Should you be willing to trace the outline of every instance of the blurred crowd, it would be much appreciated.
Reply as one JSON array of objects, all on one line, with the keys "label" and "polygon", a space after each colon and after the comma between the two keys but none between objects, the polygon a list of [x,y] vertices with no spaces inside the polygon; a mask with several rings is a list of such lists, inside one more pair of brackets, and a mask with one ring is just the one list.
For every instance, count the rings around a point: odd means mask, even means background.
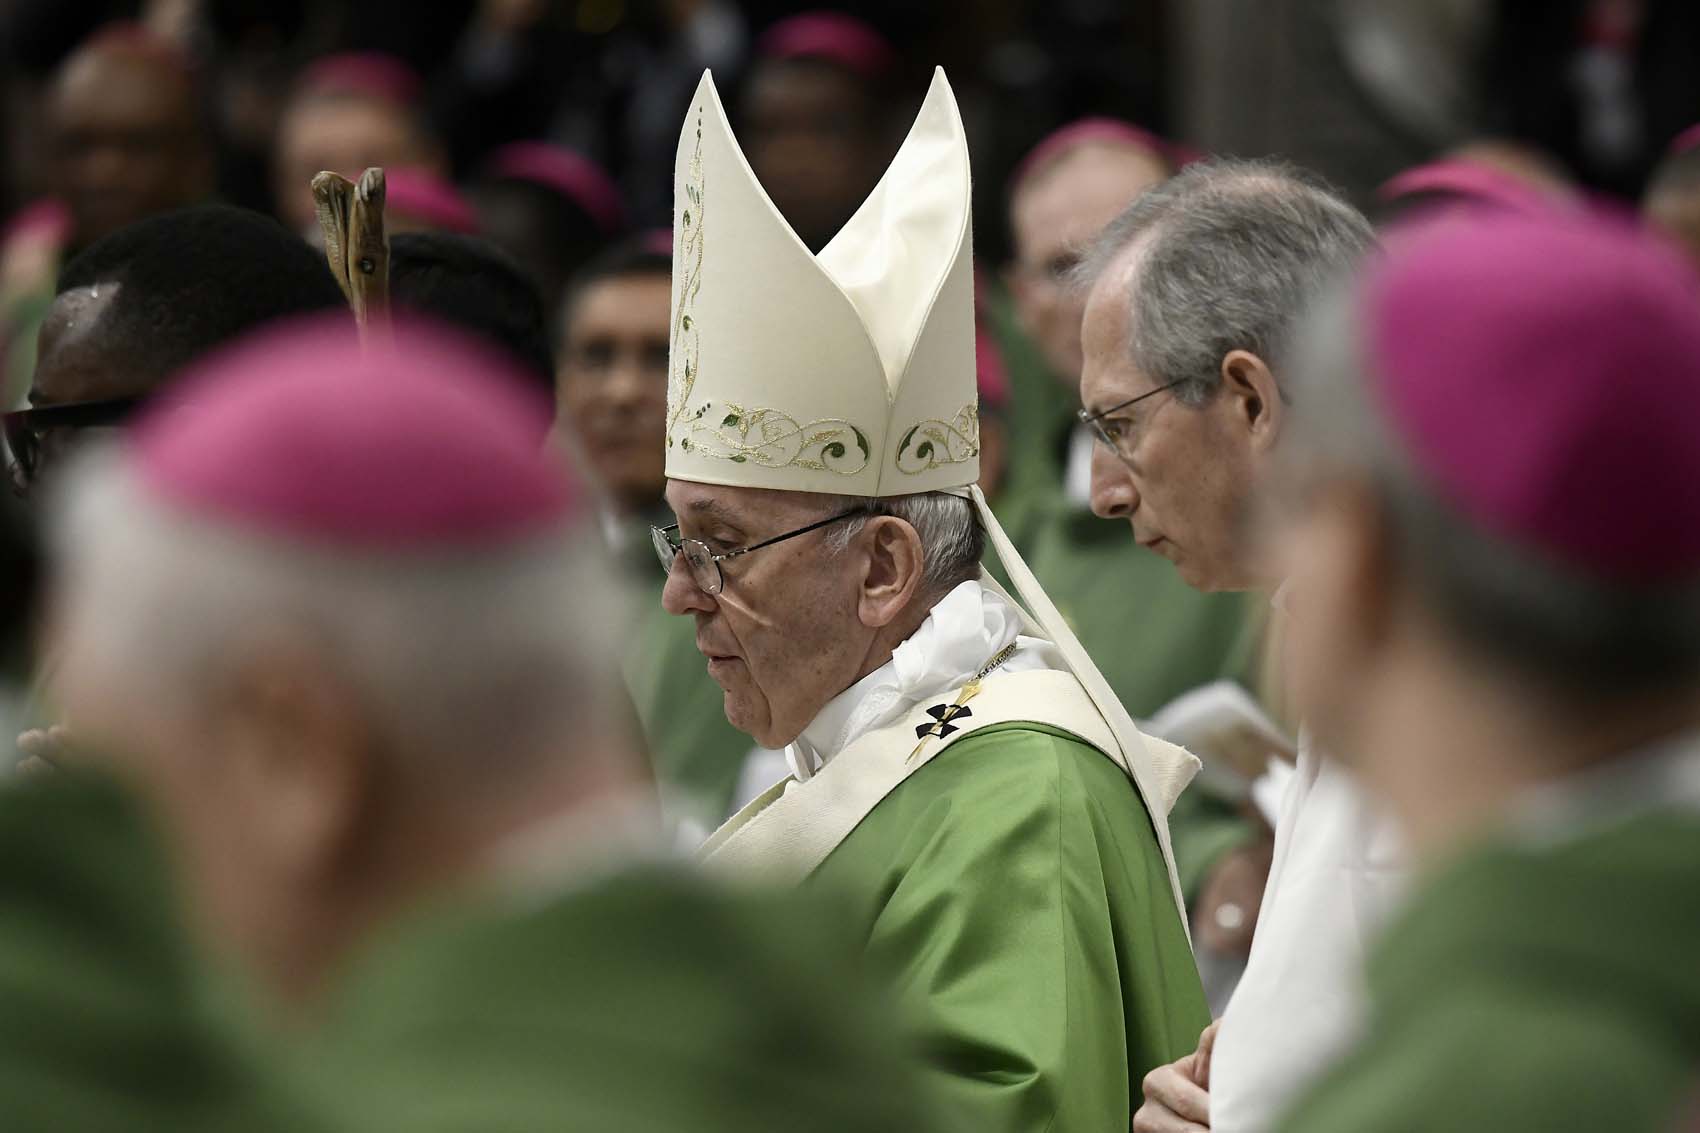
[{"label": "blurred crowd", "polygon": [[[0,798],[0,898],[43,927],[0,942],[0,1057],[13,1003],[36,1042],[41,1087],[0,1084],[6,1128],[554,1128],[565,1096],[583,1128],[990,1128],[988,1112],[912,1076],[917,1059],[1020,1095],[1021,1129],[1098,1128],[1052,1095],[1053,1054],[963,1029],[894,1045],[878,978],[892,951],[929,952],[920,927],[878,938],[852,908],[709,891],[666,863],[811,768],[796,730],[743,721],[702,637],[733,558],[851,516],[849,511],[717,556],[668,487],[693,205],[677,194],[700,77],[711,71],[752,178],[807,252],[826,250],[881,182],[939,65],[948,73],[974,168],[971,281],[978,487],[1011,549],[986,555],[987,592],[1035,578],[1131,722],[1202,757],[1202,773],[1150,824],[1158,866],[1134,905],[1167,904],[1166,861],[1184,918],[1134,949],[1109,897],[1115,947],[1081,969],[1155,967],[1172,995],[1145,1025],[1124,971],[1128,1036],[1104,1097],[1135,1130],[1268,1129],[1301,1097],[1291,1129],[1586,1128],[1599,1112],[1551,1073],[1606,1046],[1588,1024],[1670,1038],[1615,1081],[1650,1089],[1614,1128],[1674,1130],[1700,1079],[1692,913],[1658,920],[1692,880],[1694,766],[1663,754],[1607,793],[1637,818],[1661,797],[1683,816],[1571,858],[1500,858],[1453,877],[1469,818],[1513,810],[1539,847],[1599,825],[1546,781],[1664,743],[1689,725],[1699,559],[1684,490],[1700,440],[1681,380],[1700,376],[1700,299],[1679,259],[1700,265],[1700,5],[1674,0],[995,0],[819,7],[766,0],[86,0],[0,0],[0,393],[12,497],[1,510],[0,579],[8,594],[0,715],[37,797]],[[382,300],[355,333],[316,174],[384,170]],[[1530,917],[1583,938],[1606,908],[1671,946],[1627,959],[1589,938],[1565,952],[1494,922],[1476,939],[1423,933],[1527,897]],[[1423,1009],[1423,989],[1494,949],[1542,974],[1514,991],[1465,971],[1476,998]],[[1552,987],[1598,980],[1638,1008],[1540,1017]],[[1484,1088],[1460,1068],[1549,1037],[1564,1050]],[[243,998],[323,1047],[274,1059]],[[97,751],[147,786],[149,812],[81,772]],[[211,941],[258,991],[204,986],[197,951]],[[1162,431],[1132,405],[1163,393],[1198,429]],[[1341,291],[1355,264],[1405,232],[1411,250]],[[1471,1112],[1449,1125],[1431,1090],[1454,1080]],[[971,961],[937,943],[923,984],[968,994],[932,968]],[[1371,956],[1372,1015],[1341,989]],[[828,649],[775,653],[806,684]],[[429,911],[483,887],[503,894],[433,921]],[[1617,389],[1660,422],[1637,422],[1603,391]],[[880,899],[906,894],[893,848]],[[25,991],[91,980],[85,1000]],[[760,334],[808,334],[776,309]],[[1408,950],[1369,951],[1386,923]],[[933,709],[943,739],[965,700]],[[1412,877],[1443,878],[1406,907]]]}]

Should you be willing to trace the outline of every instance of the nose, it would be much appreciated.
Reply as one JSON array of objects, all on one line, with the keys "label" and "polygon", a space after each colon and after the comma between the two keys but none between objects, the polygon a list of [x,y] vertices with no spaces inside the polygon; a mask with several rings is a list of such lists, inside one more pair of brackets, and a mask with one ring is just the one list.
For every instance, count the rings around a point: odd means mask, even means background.
[{"label": "nose", "polygon": [[1091,461],[1090,502],[1093,513],[1102,518],[1130,518],[1139,506],[1140,498],[1130,470],[1122,460],[1100,443],[1094,443]]},{"label": "nose", "polygon": [[683,616],[699,612],[710,613],[715,609],[714,598],[699,587],[694,580],[690,570],[683,560],[683,556],[675,556],[668,572],[662,595],[662,604],[665,611],[672,615]]}]

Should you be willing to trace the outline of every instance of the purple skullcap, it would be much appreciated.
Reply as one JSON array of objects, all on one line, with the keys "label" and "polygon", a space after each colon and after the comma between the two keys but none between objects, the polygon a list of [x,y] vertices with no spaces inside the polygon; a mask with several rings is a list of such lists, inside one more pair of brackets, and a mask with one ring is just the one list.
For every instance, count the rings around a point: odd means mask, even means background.
[{"label": "purple skullcap", "polygon": [[173,387],[169,402],[144,415],[125,440],[126,459],[145,491],[171,509],[253,532],[358,551],[401,552],[490,546],[559,528],[573,517],[577,493],[562,463],[545,445],[548,411],[503,361],[442,329],[398,322],[393,344],[362,348],[347,319],[308,321],[261,333],[213,356]]},{"label": "purple skullcap", "polygon": [[1700,414],[1700,280],[1674,252],[1634,229],[1584,217],[1483,212],[1404,229],[1359,291],[1363,336],[1372,383],[1392,431],[1429,487],[1483,530],[1588,575],[1631,584],[1688,581],[1700,576]]},{"label": "purple skullcap", "polygon": [[1009,183],[1012,188],[1020,186],[1033,174],[1075,149],[1090,144],[1111,145],[1137,149],[1151,153],[1175,169],[1198,159],[1198,154],[1189,148],[1174,145],[1153,133],[1123,120],[1106,117],[1088,117],[1065,125],[1047,135],[1024,156],[1016,166]]},{"label": "purple skullcap", "polygon": [[494,178],[525,181],[548,189],[574,204],[592,219],[604,234],[614,235],[624,230],[626,222],[625,207],[619,189],[602,167],[575,151],[545,142],[523,141],[501,146],[491,157],[486,167],[487,175]]},{"label": "purple skullcap", "polygon": [[473,207],[452,184],[427,170],[412,168],[386,169],[386,213],[400,217],[407,217],[441,231],[475,235],[480,229],[478,217]]},{"label": "purple skullcap", "polygon": [[892,70],[897,56],[889,41],[866,22],[841,12],[816,11],[799,14],[775,23],[759,39],[756,46],[756,57],[770,60],[817,59],[836,64],[867,80],[879,79]]},{"label": "purple skullcap", "polygon": [[347,52],[322,57],[308,67],[299,80],[298,89],[309,94],[356,94],[383,100],[408,109],[416,108],[422,99],[423,83],[416,71],[400,59],[382,52]]},{"label": "purple skullcap", "polygon": [[1376,197],[1385,204],[1411,197],[1433,194],[1457,198],[1466,203],[1492,206],[1518,211],[1544,211],[1554,209],[1558,203],[1551,195],[1513,175],[1480,163],[1464,159],[1442,159],[1405,170],[1386,181],[1377,190]]},{"label": "purple skullcap", "polygon": [[1674,138],[1667,149],[1667,156],[1672,156],[1690,151],[1700,146],[1700,123],[1685,129]]}]

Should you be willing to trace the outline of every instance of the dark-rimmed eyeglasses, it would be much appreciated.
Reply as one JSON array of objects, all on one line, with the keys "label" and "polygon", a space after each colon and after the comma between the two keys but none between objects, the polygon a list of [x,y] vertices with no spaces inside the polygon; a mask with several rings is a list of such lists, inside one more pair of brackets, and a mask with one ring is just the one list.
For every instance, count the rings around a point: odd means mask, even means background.
[{"label": "dark-rimmed eyeglasses", "polygon": [[14,487],[25,491],[39,478],[44,454],[49,451],[48,439],[57,433],[96,428],[112,428],[126,423],[144,403],[138,396],[22,409],[0,414],[0,428],[11,457],[11,470]]},{"label": "dark-rimmed eyeglasses", "polygon": [[1173,389],[1185,383],[1186,379],[1174,381],[1105,409],[1093,412],[1083,408],[1077,411],[1077,420],[1089,429],[1097,440],[1121,456],[1126,457],[1131,439],[1128,429],[1130,422],[1118,420],[1108,420],[1110,416],[1146,399]]},{"label": "dark-rimmed eyeglasses", "polygon": [[664,569],[670,572],[676,559],[682,556],[697,587],[707,594],[718,595],[724,589],[724,578],[720,564],[726,560],[747,554],[848,519],[879,514],[867,508],[855,508],[752,545],[716,554],[701,540],[678,537],[679,525],[674,524],[664,528],[651,528],[653,545]]}]

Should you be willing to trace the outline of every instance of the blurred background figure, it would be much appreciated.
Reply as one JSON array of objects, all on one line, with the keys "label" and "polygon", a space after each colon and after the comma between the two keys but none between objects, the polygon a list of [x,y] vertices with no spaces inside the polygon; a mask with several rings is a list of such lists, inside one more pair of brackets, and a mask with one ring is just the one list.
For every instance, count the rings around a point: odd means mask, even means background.
[{"label": "blurred background figure", "polygon": [[628,587],[634,626],[623,654],[625,675],[645,736],[667,819],[685,831],[681,841],[701,840],[735,808],[736,791],[750,748],[749,739],[726,720],[720,687],[705,677],[692,622],[667,615],[659,600],[665,576],[654,559],[648,527],[672,522],[663,499],[672,248],[671,233],[653,231],[621,244],[588,264],[573,280],[560,314],[561,338],[556,433],[562,444],[581,454],[598,492],[599,520]]},{"label": "blurred background figure", "polygon": [[492,153],[472,191],[483,231],[532,275],[550,312],[557,311],[568,281],[590,259],[624,235],[628,226],[627,210],[618,187],[603,168],[572,150],[540,142],[517,142]]},{"label": "blurred background figure", "polygon": [[1292,682],[1318,738],[1391,808],[1432,872],[1371,955],[1369,1036],[1282,1126],[1311,1133],[1452,1129],[1462,1119],[1485,1128],[1670,1130],[1691,1093],[1700,1044],[1700,988],[1693,959],[1700,946],[1700,707],[1700,508],[1692,493],[1648,489],[1694,481],[1700,457],[1700,278],[1672,251],[1622,225],[1500,213],[1400,233],[1359,285],[1313,323],[1298,398],[1317,408],[1297,422],[1285,469],[1280,545],[1296,613],[1289,642]]},{"label": "blurred background figure", "polygon": [[1666,155],[1653,172],[1642,202],[1643,214],[1655,228],[1677,241],[1691,259],[1700,264],[1700,127],[1690,127],[1673,141]]},{"label": "blurred background figure", "polygon": [[818,253],[864,201],[895,153],[900,139],[891,109],[900,92],[899,58],[885,38],[864,22],[840,12],[811,12],[776,23],[758,41],[740,102],[739,135],[754,174],[805,245]]},{"label": "blurred background figure", "polygon": [[58,683],[92,759],[136,784],[168,835],[198,931],[257,985],[264,1002],[300,1025],[299,1084],[355,1128],[534,1128],[569,1113],[599,1126],[862,1130],[933,1127],[903,1057],[840,955],[829,914],[725,895],[665,859],[642,766],[626,724],[616,664],[624,607],[594,540],[582,538],[577,487],[542,441],[548,416],[496,356],[424,329],[399,327],[395,346],[363,348],[343,322],[251,340],[181,381],[183,408],[154,410],[124,444],[81,469],[56,527],[61,592],[53,626],[66,660]]},{"label": "blurred background figure", "polygon": [[316,240],[317,232],[309,183],[315,174],[326,169],[353,178],[368,166],[381,166],[391,173],[415,169],[441,178],[448,174],[446,154],[424,114],[422,80],[399,59],[373,53],[353,53],[321,59],[302,75],[279,123],[273,159],[273,196],[279,217],[293,230]]},{"label": "blurred background figure", "polygon": [[393,234],[410,233],[443,233],[475,235],[481,231],[478,216],[470,201],[449,181],[421,169],[405,167],[386,172],[386,231]]},{"label": "blurred background figure", "polygon": [[75,247],[84,247],[117,230],[149,216],[205,200],[215,188],[215,167],[212,140],[189,59],[177,46],[135,25],[112,25],[103,30],[68,57],[55,74],[46,99],[48,192],[65,200],[74,219],[70,237]]},{"label": "blurred background figure", "polygon": [[85,249],[65,266],[40,333],[28,408],[5,415],[5,435],[15,479],[28,487],[52,472],[61,455],[87,430],[117,427],[182,368],[212,349],[266,324],[300,315],[343,310],[346,304],[322,257],[272,219],[229,205],[203,205],[150,218],[111,234]]}]

